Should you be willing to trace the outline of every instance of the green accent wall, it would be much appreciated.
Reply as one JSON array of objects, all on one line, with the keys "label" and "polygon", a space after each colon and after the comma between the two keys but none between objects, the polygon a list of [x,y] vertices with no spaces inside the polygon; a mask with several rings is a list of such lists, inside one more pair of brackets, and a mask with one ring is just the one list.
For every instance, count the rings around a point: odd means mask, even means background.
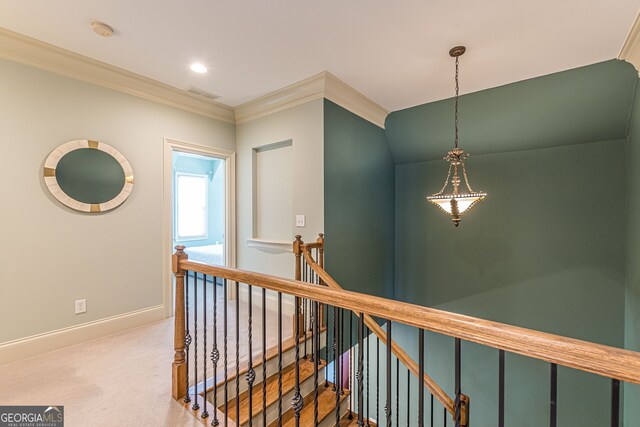
[{"label": "green accent wall", "polygon": [[[474,156],[466,162],[472,186],[489,191],[488,197],[463,217],[460,227],[455,228],[448,215],[425,201],[425,196],[438,190],[447,173],[447,164],[442,160],[396,166],[396,264],[395,297],[399,300],[618,347],[624,345],[625,230],[626,186],[625,167],[625,143],[623,139],[611,141],[525,151]],[[539,426],[548,421],[549,364],[509,354],[507,358],[507,425]],[[609,380],[595,376],[561,368],[559,375],[559,425],[607,426],[610,401]],[[497,424],[497,351],[465,342],[463,346],[463,389],[472,397],[473,424],[485,426]],[[429,371],[452,393],[453,369],[453,339],[430,334],[426,344]],[[415,330],[398,326],[394,335],[408,346],[416,338]]]},{"label": "green accent wall", "polygon": [[[424,199],[441,188],[449,166],[442,158],[453,142],[453,99],[445,100],[390,113],[384,131],[325,100],[325,221],[328,271],[347,289],[388,296],[390,281],[395,299],[608,345],[640,350],[640,264],[634,261],[640,254],[640,171],[640,105],[634,108],[630,128],[629,121],[636,93],[637,72],[629,63],[613,60],[463,96],[460,100],[460,145],[472,154],[466,163],[473,188],[488,191],[488,197],[464,216],[457,230],[448,216]],[[549,424],[549,363],[507,353],[506,364],[506,424],[536,427]],[[610,379],[559,367],[558,425],[608,426],[610,414]],[[498,350],[464,342],[462,348],[463,391],[472,397],[473,425],[497,425]],[[427,372],[452,396],[454,343],[450,337],[426,333]],[[624,387],[626,426],[640,419],[640,387]],[[417,358],[417,330],[394,324],[393,339]],[[400,367],[400,390],[407,390],[406,370]],[[442,426],[442,408],[436,403],[436,425]],[[406,401],[400,401],[400,419],[406,416]],[[411,408],[417,408],[417,397],[411,392]],[[394,280],[381,278],[393,270]],[[393,252],[383,245],[395,241]],[[412,379],[411,390],[417,390],[417,381]],[[395,170],[395,178],[388,177],[389,169]],[[383,362],[371,370],[385,369]],[[390,265],[386,256],[395,257]]]},{"label": "green accent wall", "polygon": [[[623,61],[612,60],[461,96],[459,108],[460,120],[460,144],[462,148],[474,154],[514,151],[626,138],[629,113],[633,99],[633,89],[638,75],[632,65]],[[454,134],[454,108],[452,98],[390,113],[386,121],[387,138],[396,163],[410,163],[429,160],[440,159],[452,146]],[[461,73],[461,90],[464,91],[466,75],[463,58]]]},{"label": "green accent wall", "polygon": [[[640,147],[640,96],[639,98],[640,87],[636,86],[636,95],[630,123],[627,152],[627,241],[626,264],[626,285],[625,338],[625,347],[635,351],[640,351],[640,261],[640,201]],[[625,425],[632,426],[640,420],[640,386],[626,384],[624,390]]]},{"label": "green accent wall", "polygon": [[324,104],[324,170],[326,257],[327,270],[345,289],[392,298],[394,274],[394,191],[395,167],[386,140],[384,130],[335,104],[325,99]]}]

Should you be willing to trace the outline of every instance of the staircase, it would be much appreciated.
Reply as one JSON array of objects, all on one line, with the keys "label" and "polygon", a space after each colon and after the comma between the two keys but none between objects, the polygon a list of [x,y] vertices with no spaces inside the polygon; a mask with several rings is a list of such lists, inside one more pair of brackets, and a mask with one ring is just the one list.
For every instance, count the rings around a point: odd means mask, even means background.
[{"label": "staircase", "polygon": [[[544,361],[550,365],[549,415],[551,427],[557,426],[558,365],[606,377],[611,381],[611,427],[620,427],[620,390],[623,382],[640,384],[640,353],[596,344],[344,290],[324,269],[324,239],[321,234],[316,242],[306,245],[298,235],[293,243],[296,280],[189,261],[181,246],[171,259],[176,281],[174,352],[172,395],[206,426],[376,426],[381,419],[388,425],[448,425],[462,427],[469,426],[469,397],[462,392],[461,357],[463,340],[496,349],[498,377],[486,387],[498,387],[497,426],[505,427],[505,354],[509,352]],[[425,371],[425,330],[454,337],[452,382],[454,394],[451,398]],[[418,353],[410,355],[391,339],[395,322],[414,327]],[[223,281],[222,299],[218,301],[213,284],[213,300],[207,297],[207,283],[217,283]],[[236,285],[235,310],[228,311],[228,284]],[[252,301],[253,287],[262,290],[262,302],[255,307]],[[261,329],[251,320],[257,307],[262,313]],[[276,345],[267,346],[267,335],[277,333]],[[283,309],[283,297],[293,308],[293,314]],[[261,338],[260,351],[253,352],[256,337]],[[216,324],[220,315],[225,327],[220,332]],[[240,286],[247,290],[245,301],[241,301]],[[227,322],[235,316],[235,325],[228,331]],[[278,300],[267,304],[266,292]],[[275,318],[264,317],[269,310],[274,310]],[[433,424],[438,412],[445,417]],[[289,330],[290,338],[283,338],[283,330]],[[240,341],[246,344],[240,353]],[[375,389],[369,387],[375,377]],[[240,316],[242,305],[246,316]],[[402,377],[403,389],[398,388]],[[213,323],[212,333],[207,329]]]}]

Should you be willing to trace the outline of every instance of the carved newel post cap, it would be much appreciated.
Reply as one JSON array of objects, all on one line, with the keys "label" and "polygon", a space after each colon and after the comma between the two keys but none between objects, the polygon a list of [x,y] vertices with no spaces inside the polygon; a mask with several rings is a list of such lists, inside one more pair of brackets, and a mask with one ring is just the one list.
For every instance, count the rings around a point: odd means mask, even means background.
[{"label": "carved newel post cap", "polygon": [[300,235],[295,235],[295,237],[296,241],[302,240],[301,239],[302,236]]},{"label": "carved newel post cap", "polygon": [[185,248],[187,248],[183,245],[178,245],[174,248],[176,249],[176,253],[183,253]]}]

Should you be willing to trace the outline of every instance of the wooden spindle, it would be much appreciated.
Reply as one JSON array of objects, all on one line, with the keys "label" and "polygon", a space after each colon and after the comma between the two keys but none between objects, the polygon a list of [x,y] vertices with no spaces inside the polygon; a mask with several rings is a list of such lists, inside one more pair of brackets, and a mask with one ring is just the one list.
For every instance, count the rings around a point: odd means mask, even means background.
[{"label": "wooden spindle", "polygon": [[174,360],[172,364],[172,397],[177,400],[183,398],[187,393],[186,380],[187,376],[187,372],[185,352],[185,306],[184,283],[185,272],[180,265],[180,261],[188,259],[188,255],[184,252],[185,246],[177,245],[176,251],[172,257],[172,270],[175,276],[176,285],[175,296],[174,340]]}]

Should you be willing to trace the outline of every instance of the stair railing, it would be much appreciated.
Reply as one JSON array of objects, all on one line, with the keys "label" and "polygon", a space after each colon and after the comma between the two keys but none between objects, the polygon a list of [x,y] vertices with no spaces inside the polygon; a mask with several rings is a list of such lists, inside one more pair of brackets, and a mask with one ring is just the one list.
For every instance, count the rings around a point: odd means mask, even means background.
[{"label": "stair railing", "polygon": [[[401,415],[398,409],[400,368],[399,361],[410,367],[408,356],[403,360],[402,349],[392,343],[392,324],[396,323],[416,327],[418,347],[417,377],[425,379],[424,330],[455,338],[455,394],[453,420],[456,427],[468,425],[468,413],[461,411],[464,406],[461,384],[461,341],[465,340],[497,349],[499,366],[498,425],[504,427],[504,354],[510,352],[545,361],[550,364],[549,425],[557,426],[558,365],[611,378],[611,426],[619,426],[621,381],[640,384],[640,353],[494,322],[416,305],[334,288],[331,278],[312,257],[305,258],[311,270],[299,272],[303,276],[312,274],[311,283],[190,261],[179,245],[171,263],[176,279],[176,307],[172,380],[172,395],[207,425],[251,425],[252,420],[261,420],[261,425],[280,426],[356,424],[373,426],[384,418],[388,427],[406,419],[407,424],[424,426],[430,416],[425,410],[425,389],[437,393],[435,382],[419,386],[417,407]],[[380,373],[386,389],[383,418],[376,403],[374,408],[364,401],[365,387],[364,377],[370,354],[364,347],[374,348],[365,328],[367,316],[381,320],[385,325],[384,335],[386,372]],[[344,339],[348,338],[350,347],[353,329],[343,327],[354,320],[357,324],[355,332],[358,348],[352,370],[357,372],[353,385],[344,378]],[[294,319],[300,319],[300,309],[310,311],[304,322],[293,321],[290,341],[284,340],[283,299],[287,294],[303,304],[293,304]],[[240,360],[240,344],[262,342],[262,355]],[[332,354],[335,367],[331,381],[322,373]],[[267,335],[277,333],[277,348],[267,348]],[[229,285],[235,287],[237,298],[229,303],[226,297]],[[311,329],[311,344],[305,348],[307,334],[300,335],[300,324],[307,330]],[[262,302],[254,305],[252,287],[261,290]],[[274,311],[267,302],[267,291],[276,295]],[[347,412],[348,397],[357,390],[357,400]],[[324,306],[326,331],[321,330],[320,305]],[[217,337],[209,342],[205,339],[212,324]],[[443,404],[444,424],[452,412]],[[379,342],[376,325],[368,324]],[[245,405],[247,395],[255,398],[251,405]],[[396,378],[394,402],[391,378]],[[432,399],[430,418],[433,426],[434,406]],[[218,376],[208,377],[210,366]],[[257,310],[262,314],[261,328],[257,325],[259,317]],[[246,299],[239,290],[241,285],[247,292]],[[222,290],[218,290],[218,278],[223,280]],[[393,376],[393,351],[397,352]],[[308,245],[308,251],[321,248]],[[329,286],[317,286],[320,280]],[[411,393],[409,382],[407,396]]]},{"label": "stair railing", "polygon": [[[295,264],[296,280],[303,280],[302,273],[307,266],[319,277],[320,283],[333,289],[340,290],[344,289],[324,270],[324,234],[320,233],[315,243],[305,244],[302,240],[302,236],[296,235],[293,244],[293,250],[295,257]],[[457,411],[462,420],[461,425],[467,426],[469,397],[460,393],[456,401],[449,397],[446,392],[424,371],[422,375],[424,385],[454,418]],[[420,378],[420,370],[418,365],[395,341],[391,340],[391,352],[396,356],[397,360],[403,364],[414,377]],[[379,340],[386,343],[388,339],[387,334],[371,316],[364,314],[364,325],[377,336]],[[353,313],[358,317],[358,313]]]}]

